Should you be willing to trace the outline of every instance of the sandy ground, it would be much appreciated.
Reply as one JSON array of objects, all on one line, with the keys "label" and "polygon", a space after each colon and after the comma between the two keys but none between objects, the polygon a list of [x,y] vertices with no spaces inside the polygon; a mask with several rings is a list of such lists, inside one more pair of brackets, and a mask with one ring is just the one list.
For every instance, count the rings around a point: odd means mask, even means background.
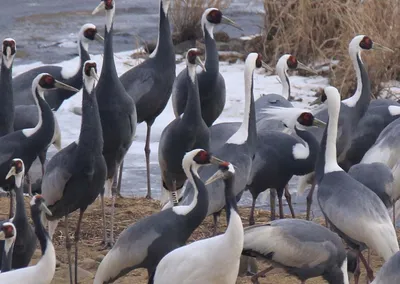
[{"label": "sandy ground", "polygon": [[[100,206],[99,201],[92,204],[84,214],[81,235],[81,240],[79,244],[79,256],[78,260],[79,274],[79,283],[93,283],[93,279],[97,268],[101,260],[107,252],[107,250],[101,250],[102,223]],[[116,237],[124,229],[131,224],[144,217],[159,211],[161,207],[158,201],[139,198],[127,199],[129,198],[118,198],[116,205],[116,223],[115,227]],[[64,223],[60,221],[54,239],[54,244],[56,248],[57,262],[56,274],[52,283],[56,284],[69,283],[67,260],[67,256],[65,246],[65,230]],[[300,283],[300,281],[287,275],[284,271],[279,269],[271,271],[265,278],[260,278],[260,283],[264,284],[295,283]],[[143,284],[147,283],[147,271],[140,269],[131,272],[127,275],[119,279],[115,283],[126,283]],[[190,242],[200,239],[210,237],[212,230],[212,217],[208,217],[192,236]],[[69,234],[72,240],[74,237],[74,231],[76,224],[78,215],[76,211],[75,213],[70,215],[69,222]],[[3,218],[7,215],[9,202],[7,198],[0,198],[0,217]],[[262,223],[269,220],[269,212],[262,210],[256,210],[256,218],[257,222]],[[373,253],[372,258],[372,267],[376,273],[382,265],[382,259]],[[247,219],[249,215],[249,208],[240,208],[240,212],[244,224],[247,224]],[[250,277],[238,277],[237,284],[251,283]],[[315,278],[307,281],[308,284],[327,283],[320,278]],[[224,232],[226,227],[225,217],[224,213],[221,217],[222,225],[219,229],[219,232]],[[38,249],[32,262],[35,263],[40,256],[40,252]],[[258,262],[259,267],[265,267],[267,264]],[[27,208],[29,204],[29,198],[25,198]],[[321,220],[314,220],[320,223]],[[362,274],[361,279],[365,279]]]}]

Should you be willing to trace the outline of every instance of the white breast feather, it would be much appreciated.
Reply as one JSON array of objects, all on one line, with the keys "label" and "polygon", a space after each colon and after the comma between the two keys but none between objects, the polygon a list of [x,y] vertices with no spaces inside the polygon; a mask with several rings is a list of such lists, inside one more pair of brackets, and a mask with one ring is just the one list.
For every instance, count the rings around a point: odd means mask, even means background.
[{"label": "white breast feather", "polygon": [[307,159],[309,156],[310,152],[309,147],[307,143],[306,142],[304,146],[302,143],[298,143],[293,146],[293,151],[292,151],[294,159],[298,160],[301,159]]}]

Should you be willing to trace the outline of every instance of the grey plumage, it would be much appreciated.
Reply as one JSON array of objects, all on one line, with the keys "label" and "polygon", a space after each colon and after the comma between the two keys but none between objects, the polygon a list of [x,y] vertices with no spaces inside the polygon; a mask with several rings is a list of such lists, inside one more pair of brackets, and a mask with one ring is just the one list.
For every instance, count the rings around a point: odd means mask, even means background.
[{"label": "grey plumage", "polygon": [[393,204],[392,196],[393,184],[393,175],[389,167],[384,164],[376,162],[377,163],[365,164],[358,164],[353,166],[349,169],[348,174],[353,178],[361,183],[370,189],[377,194],[387,208],[391,208]]},{"label": "grey plumage", "polygon": [[302,281],[315,277],[321,276],[331,284],[348,283],[346,251],[342,242],[339,236],[328,229],[318,224],[308,221],[296,219],[284,219],[270,222],[264,225],[257,225],[245,228],[244,233],[244,239],[243,254],[269,260],[277,267],[281,267],[288,273],[295,276]]},{"label": "grey plumage", "polygon": [[[88,52],[88,47],[89,43],[98,38],[96,26],[92,24],[86,24],[81,27],[78,36],[78,51],[80,58],[79,66],[74,71],[68,70],[60,66],[46,65],[35,68],[18,75],[13,78],[14,102],[15,105],[31,105],[35,103],[31,94],[31,84],[33,79],[40,73],[49,73],[57,80],[72,86],[78,90],[82,88],[82,76],[81,71],[85,61],[90,60],[90,56]],[[60,107],[64,100],[68,99],[76,93],[75,91],[67,90],[52,90],[50,91],[46,91],[46,100],[52,109],[56,110]]]},{"label": "grey plumage", "polygon": [[146,122],[147,126],[147,130],[145,150],[147,173],[147,197],[151,198],[150,173],[150,161],[149,157],[150,153],[150,135],[151,127],[155,120],[165,108],[170,98],[173,84],[175,79],[175,69],[176,69],[174,48],[172,40],[170,26],[168,18],[168,11],[170,0],[160,0],[160,7],[159,32],[157,46],[155,50],[147,60],[123,74],[120,78],[120,80],[127,92],[132,98],[136,105],[138,123]]},{"label": "grey plumage", "polygon": [[371,284],[389,284],[400,283],[400,252],[398,252],[392,256],[382,267]]}]

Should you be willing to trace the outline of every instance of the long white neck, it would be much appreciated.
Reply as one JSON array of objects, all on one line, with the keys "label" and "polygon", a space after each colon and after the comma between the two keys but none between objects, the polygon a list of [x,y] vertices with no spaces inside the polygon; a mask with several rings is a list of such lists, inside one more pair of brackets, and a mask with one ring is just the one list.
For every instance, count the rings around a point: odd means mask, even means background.
[{"label": "long white neck", "polygon": [[[55,250],[53,245],[50,239],[47,239],[47,244],[45,254],[44,254],[36,265],[35,268],[38,273],[43,281],[43,283],[50,283],[54,276],[56,267],[56,259]],[[49,280],[49,282],[45,282],[45,278]],[[40,275],[39,273],[40,270]]]},{"label": "long white neck", "polygon": [[11,238],[7,238],[5,241],[4,245],[4,249],[7,255],[8,253],[13,246],[15,241],[15,236]]},{"label": "long white neck", "polygon": [[83,79],[85,88],[88,93],[91,94],[92,91],[94,87],[95,83],[95,79],[93,77],[89,76],[88,77],[85,73],[83,77]]},{"label": "long white neck", "polygon": [[287,100],[289,99],[290,93],[290,84],[287,72],[288,67],[287,66],[287,60],[288,56],[282,56],[279,60],[276,67],[278,76],[281,82],[282,86],[282,96]]},{"label": "long white neck", "polygon": [[[255,59],[249,58],[246,61],[244,74],[245,94],[245,107],[244,112],[243,121],[239,129],[234,135],[230,137],[227,143],[234,144],[244,144],[247,140],[249,135],[248,131],[249,127],[250,111],[252,96],[253,72],[255,68]],[[249,57],[253,55],[254,56],[259,56],[256,54],[250,54]]]},{"label": "long white neck", "polygon": [[343,274],[343,283],[345,284],[349,284],[349,280],[347,268],[347,259],[346,257],[341,267],[341,270]]},{"label": "long white neck", "polygon": [[362,81],[361,72],[360,68],[358,64],[357,57],[359,57],[362,65],[363,63],[361,57],[361,52],[359,47],[359,43],[354,40],[350,43],[349,48],[349,54],[354,68],[356,72],[357,82],[357,88],[354,94],[349,98],[342,101],[345,104],[350,107],[354,107],[359,100],[361,96],[362,90]]},{"label": "long white neck", "polygon": [[244,237],[244,233],[243,226],[241,218],[234,208],[230,208],[230,217],[228,226],[226,231],[223,236],[229,240],[228,242],[232,249],[239,252],[239,256],[241,254],[243,247]]},{"label": "long white neck", "polygon": [[189,205],[184,205],[174,206],[172,209],[176,214],[181,215],[186,215],[192,211],[196,206],[198,201],[198,193],[199,195],[198,189],[194,180],[192,172],[198,177],[198,170],[199,166],[195,163],[194,162],[189,164],[184,162],[183,164],[183,168],[186,175],[190,183],[192,184],[194,193],[193,199]]},{"label": "long white neck", "polygon": [[331,89],[328,98],[328,108],[329,120],[327,128],[327,137],[325,153],[325,165],[324,169],[325,173],[333,172],[343,170],[339,166],[337,162],[337,152],[336,145],[338,126],[338,121],[340,109],[340,95],[336,88],[331,87],[327,87]]},{"label": "long white neck", "polygon": [[214,10],[214,8],[210,8],[205,10],[202,16],[201,23],[201,27],[203,32],[203,36],[205,36],[205,29],[207,30],[211,38],[214,39],[214,33],[213,35],[214,28],[214,24],[212,24],[207,20],[207,16],[211,10]]},{"label": "long white neck", "polygon": [[36,133],[41,127],[43,122],[42,119],[42,112],[40,107],[39,102],[36,96],[36,91],[42,98],[44,95],[44,91],[37,85],[39,84],[33,84],[32,89],[33,96],[35,101],[36,106],[37,104],[38,114],[38,120],[39,118],[37,125],[33,128],[24,129],[22,130],[23,134],[27,137],[29,137]]}]

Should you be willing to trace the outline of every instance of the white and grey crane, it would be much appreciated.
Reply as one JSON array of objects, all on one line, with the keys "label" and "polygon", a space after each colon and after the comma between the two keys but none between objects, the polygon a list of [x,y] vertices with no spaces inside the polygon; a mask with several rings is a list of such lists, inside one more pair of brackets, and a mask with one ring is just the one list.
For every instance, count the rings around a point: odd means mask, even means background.
[{"label": "white and grey crane", "polygon": [[56,267],[56,259],[55,250],[50,238],[41,221],[41,214],[52,214],[45,205],[45,201],[41,195],[36,195],[30,200],[31,214],[35,228],[35,232],[40,244],[42,256],[37,264],[32,266],[10,271],[4,273],[0,273],[0,283],[14,284],[18,284],[22,283],[27,284],[50,284],[54,276]]},{"label": "white and grey crane", "polygon": [[[364,115],[367,110],[370,103],[371,91],[370,81],[361,57],[361,52],[368,50],[377,50],[392,51],[392,50],[377,43],[373,42],[371,38],[365,35],[357,35],[349,42],[349,54],[355,70],[357,79],[357,88],[353,96],[341,102],[340,112],[338,126],[337,154],[339,165],[344,160],[347,152],[351,145],[352,135],[355,131],[360,120]],[[312,180],[312,186],[307,198],[307,216],[310,216],[313,192],[314,192],[315,186],[321,176],[315,176]],[[326,123],[328,119],[328,112],[326,107],[314,115],[318,118]],[[318,141],[321,141],[324,132],[320,129],[314,129],[310,131],[316,136]],[[310,179],[307,174],[303,179]],[[300,182],[301,185],[306,183]]]},{"label": "white and grey crane", "polygon": [[97,97],[104,142],[103,153],[107,167],[107,179],[105,189],[105,196],[112,197],[111,214],[111,225],[110,235],[105,245],[111,247],[114,243],[114,215],[118,181],[118,170],[133,141],[136,130],[137,118],[135,103],[126,91],[118,76],[114,61],[113,44],[113,28],[115,12],[115,0],[102,0],[92,13],[95,14],[105,9],[105,34],[103,64],[99,80],[96,86],[96,95]]},{"label": "white and grey crane", "polygon": [[[391,256],[399,250],[396,233],[393,226],[388,212],[384,204],[375,193],[354,179],[340,168],[337,161],[336,140],[337,142],[338,124],[341,104],[340,99],[340,94],[336,88],[329,86],[324,89],[324,96],[328,105],[329,121],[322,140],[319,154],[316,165],[316,173],[319,190],[317,196],[320,207],[331,228],[339,234],[347,243],[351,248],[358,252],[358,259],[362,261],[367,270],[368,279],[373,280],[373,272],[361,252],[364,248],[371,248],[387,261]],[[356,284],[359,276],[355,275]]]},{"label": "white and grey crane", "polygon": [[[82,71],[84,84],[82,100],[82,117],[81,128],[79,139],[61,150],[48,162],[42,182],[42,195],[45,199],[48,207],[52,214],[46,215],[46,219],[49,220],[49,229],[50,237],[54,236],[53,235],[59,220],[65,216],[65,227],[66,245],[68,256],[70,279],[72,284],[72,275],[70,251],[71,247],[68,231],[68,215],[73,212],[79,209],[79,216],[76,228],[74,241],[75,245],[75,281],[77,284],[77,275],[78,245],[80,233],[80,227],[83,215],[88,206],[93,203],[100,193],[102,197],[104,193],[104,186],[107,173],[106,163],[102,154],[103,146],[102,131],[99,112],[94,84],[97,77],[95,61],[86,61]],[[105,224],[104,199],[102,199],[103,226],[104,239],[106,237]]]},{"label": "white and grey crane", "polygon": [[177,191],[183,187],[187,177],[182,166],[182,159],[187,152],[198,148],[209,150],[209,130],[201,115],[198,81],[196,74],[196,66],[200,64],[204,69],[204,65],[200,59],[200,50],[193,48],[188,50],[186,57],[187,70],[184,71],[188,73],[186,85],[187,85],[188,98],[184,114],[180,117],[176,118],[165,127],[161,134],[159,143],[158,156],[163,186],[163,190],[167,190],[171,197],[172,202],[176,205],[178,203],[177,196]]},{"label": "white and grey crane", "polygon": [[25,129],[13,132],[0,138],[0,186],[7,189],[7,187],[12,186],[14,182],[14,178],[6,179],[12,159],[19,158],[24,161],[25,172],[28,172],[33,162],[41,152],[49,146],[53,138],[55,125],[53,112],[52,111],[44,98],[44,91],[59,88],[65,89],[73,91],[77,91],[76,89],[55,79],[50,74],[42,73],[35,77],[32,83],[32,94],[36,103],[39,115],[39,120],[37,124],[34,128]]},{"label": "white and grey crane", "polygon": [[16,229],[13,223],[9,222],[5,222],[0,225],[0,240],[4,241],[3,251],[2,254],[2,258],[0,262],[1,266],[1,272],[3,273],[11,270],[12,268],[13,249],[17,233]]},{"label": "white and grey crane", "polygon": [[[223,15],[219,9],[215,8],[208,8],[203,13],[201,20],[201,27],[203,31],[206,53],[205,70],[197,74],[199,89],[201,109],[203,119],[209,128],[220,115],[224,109],[226,97],[226,90],[224,78],[222,76],[219,72],[219,57],[216,43],[213,32],[216,25],[225,24],[241,29],[230,19]],[[175,116],[178,117],[185,111],[186,103],[188,100],[188,95],[186,82],[188,74],[186,70],[183,70],[177,77],[174,84],[172,92],[172,100]]]},{"label": "white and grey crane", "polygon": [[383,104],[376,106],[373,102],[378,101],[376,100],[371,102],[369,108],[359,122],[355,131],[352,136],[351,146],[347,152],[345,160],[341,164],[342,168],[347,171],[352,166],[360,163],[366,152],[373,146],[380,134],[385,128],[389,124],[400,117],[400,104],[394,101],[386,100],[387,105]]},{"label": "white and grey crane", "polygon": [[400,252],[398,252],[395,254],[386,262],[384,264],[381,268],[377,274],[375,279],[373,280],[371,284],[387,284],[400,283]]},{"label": "white and grey crane", "polygon": [[[264,65],[260,54],[254,53],[250,53],[246,58],[244,74],[244,79],[245,99],[243,120],[241,125],[237,132],[232,135],[222,147],[214,151],[215,155],[235,165],[235,181],[233,185],[233,191],[235,196],[240,197],[245,188],[246,183],[251,170],[252,162],[256,149],[257,137],[255,117],[253,91],[253,76],[254,70],[260,68]],[[207,185],[207,189],[209,196],[208,215],[213,214],[214,218],[214,233],[216,233],[217,227],[217,219],[221,210],[225,207],[224,185],[223,181],[219,180],[211,184]],[[181,204],[188,204],[193,201],[194,195],[191,185],[187,185],[183,195]],[[215,168],[204,168],[200,173],[200,178],[205,181],[215,173]],[[170,204],[163,207],[167,208]]]},{"label": "white and grey crane", "polygon": [[234,182],[235,174],[234,165],[227,162],[221,164],[218,171],[205,182],[209,184],[217,180],[222,179],[225,185],[225,197],[228,226],[224,234],[205,239],[200,240],[174,250],[163,257],[156,269],[154,280],[154,284],[164,284],[187,283],[199,284],[208,283],[235,283],[238,276],[240,260],[243,247],[243,227],[237,206],[236,197],[232,191]]},{"label": "white and grey crane", "polygon": [[[291,103],[288,100],[290,96],[290,90],[291,90],[289,78],[287,72],[290,70],[300,69],[315,73],[315,71],[298,61],[295,56],[288,54],[284,54],[279,59],[276,66],[276,72],[280,81],[282,84],[282,94],[268,94],[260,96],[255,102],[256,124],[258,134],[268,130],[283,130],[285,128],[282,122],[268,118],[268,115],[263,110],[270,107],[284,107],[289,108],[293,107]],[[213,151],[219,148],[240,128],[240,122],[226,122],[217,124],[210,126],[211,140],[211,148]],[[268,70],[273,72],[273,69],[266,65],[263,66]]]},{"label": "white and grey crane", "polygon": [[[165,108],[171,96],[172,88],[176,75],[175,53],[172,39],[170,26],[168,17],[169,13],[170,0],[160,0],[159,27],[157,46],[153,52],[147,60],[129,70],[120,77],[121,82],[130,96],[135,101],[137,113],[137,123],[146,122],[147,126],[146,140],[144,149],[146,161],[147,185],[147,198],[151,198],[150,165],[150,140],[151,128],[155,120]],[[118,193],[122,184],[118,183]],[[120,176],[122,173],[122,166]]]},{"label": "white and grey crane", "polygon": [[[267,108],[268,117],[285,125],[296,133],[298,137],[279,131],[270,131],[264,128],[262,132],[258,130],[257,150],[254,158],[250,175],[246,187],[250,192],[253,199],[249,221],[250,225],[254,225],[254,211],[257,198],[259,194],[269,188],[277,190],[279,203],[279,213],[281,220],[284,216],[282,198],[284,191],[293,219],[295,215],[291,202],[291,198],[287,184],[293,175],[302,175],[307,174],[313,171],[315,167],[315,163],[319,149],[319,144],[315,137],[307,131],[313,126],[318,127],[324,127],[325,123],[315,118],[311,111],[305,109],[277,107],[278,108]],[[275,195],[271,201],[271,219],[275,220]]]},{"label": "white and grey crane", "polygon": [[16,43],[14,39],[10,38],[5,38],[2,43],[2,58],[0,74],[0,98],[1,102],[0,107],[0,137],[10,133],[14,131],[13,123],[14,119],[14,104],[13,93],[12,74],[12,70],[14,58],[16,54]]},{"label": "white and grey crane", "polygon": [[206,151],[202,149],[196,149],[187,153],[183,159],[182,164],[190,182],[193,186],[194,196],[193,200],[190,204],[176,206],[159,212],[140,220],[136,223],[131,225],[121,233],[116,243],[103,259],[99,266],[94,279],[94,284],[100,284],[112,282],[131,271],[138,268],[143,268],[147,269],[149,277],[148,283],[153,283],[154,273],[159,262],[163,257],[171,251],[179,247],[184,245],[192,233],[202,222],[207,214],[208,198],[208,194],[204,184],[199,177],[197,172],[200,167],[211,164],[218,165],[224,162],[212,156]]},{"label": "white and grey crane", "polygon": [[52,110],[57,110],[65,100],[76,94],[81,89],[83,84],[82,80],[81,71],[85,61],[90,60],[90,56],[88,52],[89,47],[89,43],[93,42],[94,40],[103,41],[103,39],[98,33],[95,25],[89,23],[83,25],[80,30],[78,36],[78,51],[80,59],[79,64],[75,69],[71,70],[69,66],[63,67],[52,65],[47,65],[36,67],[13,78],[14,102],[14,106],[23,105],[30,105],[35,104],[35,99],[34,101],[30,94],[32,80],[40,73],[49,73],[57,80],[75,88],[74,90],[70,89],[70,90],[61,89],[57,90],[46,90],[46,100]]},{"label": "white and grey crane", "polygon": [[299,219],[284,219],[268,222],[270,223],[251,226],[244,229],[244,236],[243,255],[245,255],[272,262],[272,265],[251,277],[252,283],[259,283],[258,278],[265,275],[270,271],[277,267],[282,268],[289,274],[295,276],[304,283],[308,279],[321,276],[330,284],[349,284],[349,280],[347,270],[347,260],[345,248],[341,239],[337,234],[322,226],[313,222]]},{"label": "white and grey crane", "polygon": [[[15,246],[13,252],[12,269],[19,269],[28,266],[36,249],[37,241],[34,230],[31,225],[28,218],[25,207],[23,191],[23,180],[25,172],[24,162],[18,158],[14,158],[9,165],[9,171],[6,177],[7,179],[13,177],[15,182],[11,189],[15,192],[16,202],[16,208],[15,215],[8,221],[14,224],[18,232],[15,242]],[[0,246],[0,255],[3,255],[3,248]],[[2,258],[0,256],[0,262],[2,262]]]}]

